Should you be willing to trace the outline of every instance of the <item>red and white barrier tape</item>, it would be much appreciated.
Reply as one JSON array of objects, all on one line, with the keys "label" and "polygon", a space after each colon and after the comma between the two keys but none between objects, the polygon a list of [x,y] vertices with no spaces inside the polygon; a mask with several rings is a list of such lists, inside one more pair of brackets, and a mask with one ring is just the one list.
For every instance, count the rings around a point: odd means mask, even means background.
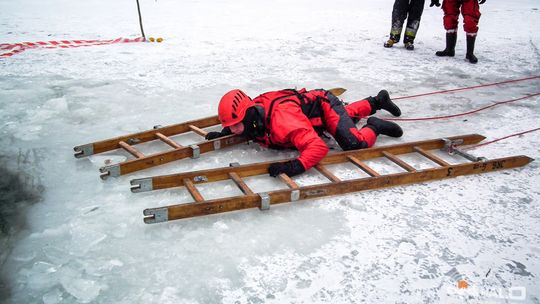
[{"label": "red and white barrier tape", "polygon": [[0,57],[9,57],[24,51],[28,49],[45,48],[51,49],[52,48],[74,48],[87,46],[106,45],[112,44],[123,43],[144,42],[146,38],[140,37],[131,39],[129,38],[121,38],[105,40],[71,40],[49,41],[28,42],[24,42],[12,44],[0,44],[0,51],[8,51],[4,53],[0,53]]}]

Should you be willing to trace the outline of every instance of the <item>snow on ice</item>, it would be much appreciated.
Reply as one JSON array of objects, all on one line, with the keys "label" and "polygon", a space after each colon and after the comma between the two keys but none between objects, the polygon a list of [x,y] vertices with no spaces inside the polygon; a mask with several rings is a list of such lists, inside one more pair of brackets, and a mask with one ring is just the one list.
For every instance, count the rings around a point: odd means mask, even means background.
[{"label": "snow on ice", "polygon": [[[98,177],[98,168],[109,162],[124,161],[128,155],[113,151],[77,161],[72,154],[73,146],[215,114],[220,95],[232,88],[241,88],[251,95],[278,88],[348,88],[343,98],[350,102],[387,89],[395,97],[540,75],[540,3],[536,0],[508,1],[489,0],[483,5],[476,51],[480,63],[473,65],[465,61],[465,38],[460,24],[455,58],[435,58],[434,52],[445,47],[441,9],[426,6],[413,53],[398,44],[390,50],[382,47],[390,26],[392,0],[370,1],[258,1],[238,0],[204,1],[140,0],[146,36],[163,37],[164,43],[136,43],[68,49],[30,50],[0,61],[1,270],[0,297],[3,303],[471,303],[540,303],[540,178],[538,160],[520,169],[339,196],[282,205],[263,213],[253,210],[146,226],[142,220],[142,209],[190,201],[187,192],[178,189],[136,194],[129,192],[130,179],[224,166],[232,162],[249,163],[295,156],[293,151],[272,151],[245,145],[205,155],[199,160],[184,160],[103,182]],[[50,40],[134,38],[140,33],[135,1],[0,0],[0,43]],[[538,127],[540,111],[538,96],[461,118],[401,123],[406,134],[400,139],[380,138],[377,146],[476,132],[493,139]],[[454,114],[538,92],[540,79],[511,84],[397,101],[406,117],[426,117]],[[539,159],[540,133],[529,133],[471,151],[489,158],[523,154]],[[206,198],[236,194],[237,188],[225,183],[201,189]],[[270,178],[256,178],[245,181],[257,192],[280,188],[280,183]],[[353,179],[357,171],[343,164],[332,168],[340,178]],[[314,184],[322,179],[314,171],[295,179],[300,184]],[[420,168],[430,165],[409,155],[407,161]],[[152,144],[143,146],[143,153],[159,151],[164,147]],[[456,283],[464,279],[471,288],[458,291]],[[177,141],[191,143],[196,137],[180,136]],[[393,172],[391,167],[380,163],[381,172]]]}]

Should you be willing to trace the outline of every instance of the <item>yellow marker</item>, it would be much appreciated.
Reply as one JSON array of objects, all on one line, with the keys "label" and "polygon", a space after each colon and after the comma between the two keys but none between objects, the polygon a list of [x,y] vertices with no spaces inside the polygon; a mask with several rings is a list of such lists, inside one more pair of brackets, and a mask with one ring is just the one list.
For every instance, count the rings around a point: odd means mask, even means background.
[{"label": "yellow marker", "polygon": [[158,37],[156,41],[159,43],[161,43],[163,40],[163,38],[159,37],[159,39]]}]

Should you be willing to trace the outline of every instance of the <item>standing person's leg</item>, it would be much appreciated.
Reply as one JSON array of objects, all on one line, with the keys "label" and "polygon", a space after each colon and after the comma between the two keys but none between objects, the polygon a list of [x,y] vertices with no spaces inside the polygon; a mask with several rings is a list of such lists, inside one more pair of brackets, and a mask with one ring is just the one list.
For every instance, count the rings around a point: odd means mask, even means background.
[{"label": "standing person's leg", "polygon": [[408,13],[407,24],[405,31],[404,42],[406,49],[410,50],[414,50],[414,40],[419,27],[421,18],[424,8],[425,0],[411,0],[409,7]]},{"label": "standing person's leg", "polygon": [[470,63],[476,64],[478,61],[477,57],[474,54],[474,50],[476,37],[478,30],[478,25],[481,14],[479,9],[479,5],[478,0],[465,0],[462,5],[462,12],[464,23],[464,30],[466,33],[467,50],[466,57]]},{"label": "standing person's leg", "polygon": [[392,16],[392,21],[389,39],[384,45],[386,47],[392,47],[396,43],[400,41],[401,34],[404,22],[407,16],[408,8],[409,4],[409,0],[395,0],[393,7]]},{"label": "standing person's leg", "polygon": [[455,48],[457,40],[457,32],[460,3],[460,0],[444,0],[442,4],[442,8],[444,13],[443,21],[444,27],[446,31],[446,48],[442,51],[437,51],[436,54],[438,56],[449,56],[453,57],[455,54]]}]

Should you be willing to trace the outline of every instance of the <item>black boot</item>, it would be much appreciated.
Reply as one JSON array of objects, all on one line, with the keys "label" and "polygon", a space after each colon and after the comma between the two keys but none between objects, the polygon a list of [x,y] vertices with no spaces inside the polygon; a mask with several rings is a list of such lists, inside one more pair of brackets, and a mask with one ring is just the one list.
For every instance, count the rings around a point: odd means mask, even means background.
[{"label": "black boot", "polygon": [[371,117],[367,120],[367,124],[363,127],[367,127],[371,129],[378,135],[383,134],[392,137],[400,137],[403,135],[403,131],[400,126],[393,122],[383,120],[376,117]]},{"label": "black boot", "polygon": [[414,37],[405,35],[407,36],[404,37],[404,45],[407,50],[414,50]]},{"label": "black boot", "polygon": [[468,35],[466,36],[467,48],[466,59],[468,59],[470,63],[476,64],[478,61],[477,57],[474,54],[474,49],[476,36],[474,35]]},{"label": "black boot", "polygon": [[388,48],[392,47],[395,43],[399,42],[400,38],[400,35],[390,34],[390,36],[388,40],[384,43],[384,47]]},{"label": "black boot", "polygon": [[457,33],[455,32],[447,32],[446,35],[446,46],[445,50],[441,51],[437,51],[436,54],[438,56],[448,56],[453,57],[455,54],[455,48],[457,40]]},{"label": "black boot", "polygon": [[368,102],[369,102],[372,110],[371,115],[375,113],[377,111],[375,110],[379,110],[383,109],[389,112],[393,115],[395,116],[399,116],[401,115],[401,111],[399,107],[390,99],[389,93],[385,90],[381,90],[376,97],[371,98],[368,98]]}]

